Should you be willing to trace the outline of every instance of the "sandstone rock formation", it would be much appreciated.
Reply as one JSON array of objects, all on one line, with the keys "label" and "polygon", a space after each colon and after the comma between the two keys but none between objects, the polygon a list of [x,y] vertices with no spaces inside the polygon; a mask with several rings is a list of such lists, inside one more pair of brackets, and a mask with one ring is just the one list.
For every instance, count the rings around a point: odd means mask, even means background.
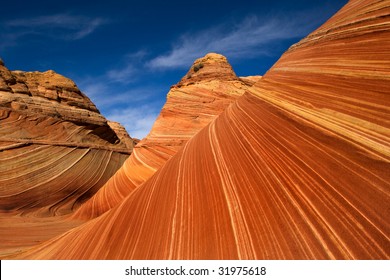
[{"label": "sandstone rock formation", "polygon": [[272,68],[219,116],[195,135],[148,180],[137,188],[117,206],[99,217],[52,239],[11,257],[33,259],[280,259],[390,259],[390,223],[388,218],[390,201],[390,135],[389,122],[390,30],[388,1],[352,0],[322,26],[300,42],[289,49]]},{"label": "sandstone rock formation", "polygon": [[80,203],[95,193],[115,172],[123,163],[131,152],[133,144],[130,137],[120,125],[109,125],[106,120],[99,112],[95,106],[77,87],[72,81],[52,71],[42,72],[9,71],[2,63],[0,70],[0,211],[18,211],[27,212],[38,211],[42,215],[63,214],[69,212]]},{"label": "sandstone rock formation", "polygon": [[172,86],[167,96],[167,101],[149,134],[135,147],[133,153],[123,166],[92,199],[88,201],[75,213],[74,217],[86,219],[98,216],[117,205],[137,187],[147,180],[193,136],[214,119],[228,106],[244,93],[246,89],[261,77],[257,76],[242,78],[238,78],[225,57],[211,52],[204,57],[196,60],[187,73],[178,84]]}]

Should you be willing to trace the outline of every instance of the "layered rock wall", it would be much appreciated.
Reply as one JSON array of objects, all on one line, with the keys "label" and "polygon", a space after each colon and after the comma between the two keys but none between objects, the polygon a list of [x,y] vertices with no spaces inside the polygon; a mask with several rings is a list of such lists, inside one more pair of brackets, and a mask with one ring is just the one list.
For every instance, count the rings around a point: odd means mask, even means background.
[{"label": "layered rock wall", "polygon": [[0,211],[38,212],[42,215],[56,215],[70,212],[80,203],[95,193],[115,172],[123,163],[131,152],[133,147],[132,140],[120,125],[110,125],[107,121],[99,112],[96,107],[77,87],[72,81],[52,71],[42,73],[36,72],[9,71],[2,62],[0,69]]}]

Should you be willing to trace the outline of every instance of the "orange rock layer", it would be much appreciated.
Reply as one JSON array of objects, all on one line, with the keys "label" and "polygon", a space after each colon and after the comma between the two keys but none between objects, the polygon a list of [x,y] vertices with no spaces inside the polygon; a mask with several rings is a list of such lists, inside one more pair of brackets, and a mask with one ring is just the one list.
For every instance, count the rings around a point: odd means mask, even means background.
[{"label": "orange rock layer", "polygon": [[214,119],[228,106],[244,93],[260,76],[244,78],[238,78],[225,57],[218,54],[210,53],[204,57],[196,60],[188,72],[177,85],[171,87],[167,97],[167,101],[148,136],[135,146],[132,154],[122,167],[107,183],[98,193],[78,209],[73,217],[86,219],[98,216],[117,205],[137,187],[146,181],[194,135]]},{"label": "orange rock layer", "polygon": [[13,257],[13,258],[44,259],[390,259],[390,224],[389,220],[390,190],[389,84],[390,70],[390,1],[352,0],[324,25],[287,51],[269,72],[218,117],[194,136],[146,182],[137,188],[119,205],[93,220]]},{"label": "orange rock layer", "polygon": [[10,71],[1,63],[0,68],[0,212],[15,212],[22,213],[33,212],[40,215],[58,215],[68,213],[95,193],[121,166],[131,152],[133,144],[132,140],[124,129],[119,124],[109,123],[99,112],[95,106],[76,86],[72,81],[52,71],[42,73],[35,72]]}]

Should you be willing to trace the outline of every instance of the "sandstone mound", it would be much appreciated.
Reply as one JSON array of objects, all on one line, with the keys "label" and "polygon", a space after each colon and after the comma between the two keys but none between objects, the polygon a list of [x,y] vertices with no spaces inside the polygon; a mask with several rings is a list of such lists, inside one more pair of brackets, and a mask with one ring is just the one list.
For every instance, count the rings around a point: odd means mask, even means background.
[{"label": "sandstone mound", "polygon": [[225,57],[211,52],[204,57],[196,60],[188,72],[177,85],[172,86],[167,96],[167,100],[149,134],[135,146],[133,153],[123,166],[94,197],[85,203],[75,214],[74,218],[89,218],[98,216],[117,205],[137,187],[147,180],[193,136],[214,119],[228,106],[244,93],[246,89],[254,83],[260,76],[244,78],[238,78]]},{"label": "sandstone mound", "polygon": [[0,70],[0,212],[38,212],[42,215],[64,214],[69,212],[80,203],[95,193],[115,172],[123,163],[131,152],[133,147],[132,140],[120,125],[110,126],[94,105],[77,87],[72,81],[52,71],[42,72],[9,71],[2,63]]}]

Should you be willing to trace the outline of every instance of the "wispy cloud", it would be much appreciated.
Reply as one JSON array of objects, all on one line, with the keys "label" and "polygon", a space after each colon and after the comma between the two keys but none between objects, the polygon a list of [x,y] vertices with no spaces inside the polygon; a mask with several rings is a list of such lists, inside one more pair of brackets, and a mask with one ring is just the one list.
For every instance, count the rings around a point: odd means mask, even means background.
[{"label": "wispy cloud", "polygon": [[144,63],[141,59],[146,55],[146,51],[142,50],[137,52],[124,55],[120,60],[119,65],[104,69],[105,70],[102,74],[88,77],[85,77],[79,81],[79,87],[98,103],[106,107],[123,104],[130,102],[138,102],[150,98],[159,90],[150,85],[146,85],[141,82],[141,86],[137,85],[141,76],[148,76],[147,69],[144,69]]},{"label": "wispy cloud", "polygon": [[122,68],[109,70],[106,75],[111,81],[121,83],[127,84],[132,82],[133,81],[134,81],[137,70],[133,64],[129,63],[129,64]]},{"label": "wispy cloud", "polygon": [[163,102],[160,97],[167,92],[170,88],[159,87],[151,85],[133,85],[130,89],[126,86],[122,87],[118,83],[114,83],[107,81],[107,74],[99,78],[95,77],[87,79],[80,79],[80,81],[76,81],[80,89],[94,102],[105,117],[110,120],[119,122],[124,126],[131,136],[141,139],[147,135],[151,128],[163,104]]},{"label": "wispy cloud", "polygon": [[148,66],[154,69],[160,69],[188,67],[193,60],[209,52],[216,52],[221,53],[233,59],[235,58],[250,57],[262,55],[272,52],[272,44],[278,41],[283,40],[303,37],[312,30],[316,23],[311,17],[295,15],[289,16],[277,16],[266,19],[261,19],[256,16],[248,16],[238,24],[232,25],[224,24],[201,31],[195,34],[184,34],[174,43],[172,49],[165,54],[155,57],[149,61]]},{"label": "wispy cloud", "polygon": [[113,68],[107,71],[105,75],[107,79],[111,82],[113,82],[125,84],[129,84],[135,81],[139,78],[140,74],[141,73],[145,72],[143,59],[147,56],[147,52],[144,50],[139,50],[138,52],[126,54],[122,60],[122,65],[119,67]]},{"label": "wispy cloud", "polygon": [[92,78],[94,79],[81,80],[78,84],[79,88],[91,98],[94,103],[98,105],[98,108],[105,109],[105,110],[125,106],[134,105],[138,105],[139,103],[154,99],[161,94],[162,91],[167,91],[168,90],[152,86],[142,85],[134,86],[129,89],[123,89],[117,86],[113,86],[109,83],[104,81],[95,81],[99,79]]},{"label": "wispy cloud", "polygon": [[36,35],[64,40],[78,40],[87,36],[96,30],[100,26],[107,23],[109,20],[102,18],[93,18],[79,15],[63,14],[57,14],[53,15],[43,16],[10,20],[2,23],[3,29],[7,33],[2,35],[7,39],[12,41],[7,44],[14,43],[26,35]]},{"label": "wispy cloud", "polygon": [[159,113],[159,109],[155,106],[147,104],[136,108],[129,107],[125,109],[119,110],[113,110],[107,117],[108,119],[117,121],[118,122],[125,126],[131,136],[137,138],[141,139],[146,136],[149,132]]}]

